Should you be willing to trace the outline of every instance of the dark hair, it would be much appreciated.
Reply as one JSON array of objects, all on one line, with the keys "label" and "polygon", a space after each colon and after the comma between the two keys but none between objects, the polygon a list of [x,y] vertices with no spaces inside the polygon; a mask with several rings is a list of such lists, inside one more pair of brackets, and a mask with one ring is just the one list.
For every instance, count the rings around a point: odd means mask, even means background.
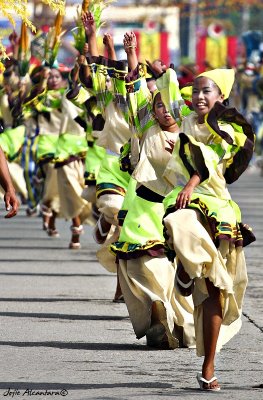
[{"label": "dark hair", "polygon": [[[218,89],[219,95],[222,95],[222,92],[218,85],[215,83],[213,79],[209,78],[208,79],[212,81],[215,87]],[[223,105],[227,106],[225,107],[229,106],[229,98],[225,99],[224,99],[222,103],[223,103]],[[198,76],[196,79],[202,78],[204,76]]]},{"label": "dark hair", "polygon": [[43,65],[39,65],[39,66],[34,67],[30,75],[30,78],[33,84],[36,84],[40,82],[41,76],[41,72],[43,71],[44,67]]},{"label": "dark hair", "polygon": [[152,109],[154,112],[155,105],[157,100],[157,96],[159,96],[160,95],[161,97],[161,93],[160,92],[156,93],[156,94],[153,99]]}]

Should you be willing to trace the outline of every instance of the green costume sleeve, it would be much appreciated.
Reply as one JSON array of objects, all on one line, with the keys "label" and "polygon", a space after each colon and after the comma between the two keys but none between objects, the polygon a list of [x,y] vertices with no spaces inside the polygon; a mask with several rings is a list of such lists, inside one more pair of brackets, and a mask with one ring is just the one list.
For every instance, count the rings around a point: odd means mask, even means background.
[{"label": "green costume sleeve", "polygon": [[77,88],[75,88],[74,92],[75,96],[73,97],[70,96],[71,92],[70,89],[66,94],[67,98],[76,106],[81,108],[82,105],[95,94],[91,92],[91,91],[84,87],[80,85],[78,85]]},{"label": "green costume sleeve", "polygon": [[156,80],[157,87],[161,94],[162,100],[169,111],[180,127],[182,118],[182,117],[187,115],[191,113],[191,111],[185,103],[183,99],[180,91],[176,73],[173,69],[170,68]]},{"label": "green costume sleeve", "polygon": [[176,145],[173,153],[174,161],[173,168],[178,175],[179,171],[187,180],[192,176],[195,171],[197,171],[203,183],[208,183],[215,171],[219,163],[224,161],[231,163],[233,157],[237,150],[237,146],[234,144],[230,145],[221,138],[214,137],[210,140],[209,144],[205,144],[198,141],[192,136],[180,133],[180,139]]},{"label": "green costume sleeve", "polygon": [[126,96],[127,103],[128,121],[131,134],[131,140],[122,146],[120,158],[120,169],[123,171],[127,171],[131,174],[139,160],[140,150],[140,141],[146,131],[156,124],[152,111],[152,96],[147,87],[146,78],[141,77],[126,82],[127,98]]},{"label": "green costume sleeve", "polygon": [[52,112],[52,110],[60,107],[61,105],[62,97],[65,91],[64,87],[63,89],[55,90],[44,90],[43,92],[39,93],[38,93],[28,101],[25,101],[23,105],[23,111],[25,111],[29,109],[29,108],[33,108],[39,112]]},{"label": "green costume sleeve", "polygon": [[152,109],[152,97],[147,87],[147,84],[145,78],[141,78],[134,82],[130,82],[127,86],[131,87],[132,84],[134,91],[127,93],[128,106],[129,110],[129,123],[131,131],[132,137],[136,137],[141,138],[147,130],[151,127],[156,124],[153,114]]},{"label": "green costume sleeve", "polygon": [[[227,143],[232,146],[232,156],[227,163],[224,175],[226,182],[230,184],[237,180],[240,176],[247,168],[253,155],[255,143],[255,135],[250,124],[247,121],[235,108],[227,108],[221,103],[217,102],[207,116],[206,123],[210,131],[214,133],[215,137],[220,137]],[[220,125],[219,121],[232,126],[233,130],[232,136],[225,131],[224,126]]]},{"label": "green costume sleeve", "polygon": [[[164,178],[174,186],[179,185],[181,180],[183,186],[196,170],[197,171],[203,183],[208,183],[219,163],[225,162],[224,175],[227,183],[231,183],[238,179],[241,174],[245,171],[253,154],[254,142],[255,138],[251,127],[243,117],[234,109],[228,109],[218,102],[205,118],[205,123],[211,133],[211,137],[208,144],[201,143],[192,136],[180,132],[180,139],[176,144],[173,151],[173,156],[166,169]],[[219,115],[222,119],[218,120]]]},{"label": "green costume sleeve", "polygon": [[96,56],[88,58],[88,62],[90,69],[92,81],[92,87],[97,99],[98,106],[103,114],[108,104],[112,101],[113,97],[112,93],[108,90],[107,85],[108,68],[104,60],[107,60],[103,57],[94,57]]}]

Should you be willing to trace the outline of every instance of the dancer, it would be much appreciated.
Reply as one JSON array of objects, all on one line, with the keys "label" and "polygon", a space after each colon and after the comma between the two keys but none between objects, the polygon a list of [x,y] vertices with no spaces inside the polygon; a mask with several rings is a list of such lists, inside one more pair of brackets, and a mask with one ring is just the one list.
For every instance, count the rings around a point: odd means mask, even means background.
[{"label": "dancer", "polygon": [[[236,110],[225,107],[223,103],[228,99],[234,80],[234,71],[230,69],[217,69],[202,73],[194,79],[192,93],[192,104],[194,112],[183,120],[178,141],[174,147],[173,154],[164,173],[164,178],[170,183],[172,191],[164,200],[166,211],[164,223],[167,242],[174,251],[181,264],[178,274],[177,286],[183,290],[192,287],[193,293],[197,356],[204,356],[202,371],[196,375],[201,389],[216,391],[221,390],[214,372],[215,353],[240,330],[241,323],[242,305],[247,282],[246,264],[242,247],[248,244],[255,239],[250,230],[241,223],[241,214],[237,205],[232,200],[227,188],[227,183],[232,183],[246,170],[253,153],[254,135],[249,124]],[[173,115],[173,99],[166,98],[168,108]]]},{"label": "dancer", "polygon": [[[124,78],[127,73],[127,62],[116,61],[113,39],[109,34],[104,36],[104,43],[107,49],[109,59],[99,55],[96,38],[96,25],[92,13],[83,13],[82,18],[89,46],[89,51],[91,56],[88,60],[91,71],[93,83],[93,88],[96,92],[97,104],[100,108],[102,115],[105,120],[104,128],[97,140],[97,145],[106,148],[106,154],[101,164],[96,181],[96,188],[97,206],[100,213],[100,217],[94,229],[94,238],[101,246],[97,253],[98,260],[105,268],[111,272],[117,272],[116,268],[115,259],[108,250],[108,244],[118,239],[119,229],[117,215],[122,206],[123,201],[128,185],[130,178],[129,174],[120,170],[118,156],[119,158],[121,146],[130,138],[130,130],[125,115],[126,110],[125,105],[125,100],[126,92]],[[117,283],[114,301],[118,301],[123,298]],[[123,77],[122,81],[116,79],[116,75]]]},{"label": "dancer", "polygon": [[[191,297],[186,299],[174,290],[175,267],[168,259],[165,253],[165,242],[163,234],[162,218],[164,214],[163,199],[162,193],[167,185],[162,176],[171,155],[174,144],[177,140],[179,132],[179,119],[175,120],[165,107],[161,96],[166,94],[156,89],[152,96],[148,89],[145,77],[140,75],[136,51],[136,36],[133,32],[124,34],[124,47],[127,55],[130,74],[126,77],[130,115],[130,129],[133,134],[131,138],[130,155],[122,158],[123,167],[131,172],[135,168],[122,209],[119,214],[120,221],[122,225],[119,240],[110,247],[116,253],[119,264],[119,279],[123,295],[137,339],[146,336],[148,346],[163,349],[174,349],[178,347],[193,347],[195,343],[194,337],[193,306]],[[178,112],[184,104],[180,94],[178,82],[177,83],[177,96]],[[136,182],[143,172],[146,176],[143,184]],[[167,74],[173,74],[176,82],[175,70],[167,70]],[[158,189],[158,193],[150,189],[153,185]],[[160,65],[159,72],[163,72]]]}]

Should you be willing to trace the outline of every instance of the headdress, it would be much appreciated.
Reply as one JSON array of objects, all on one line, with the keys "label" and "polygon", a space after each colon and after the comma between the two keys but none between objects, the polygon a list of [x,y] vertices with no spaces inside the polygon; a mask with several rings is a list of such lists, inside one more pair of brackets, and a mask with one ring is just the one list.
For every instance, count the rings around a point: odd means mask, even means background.
[{"label": "headdress", "polygon": [[197,78],[202,76],[207,77],[207,78],[212,80],[219,88],[221,92],[224,96],[224,99],[228,99],[229,96],[234,82],[235,77],[235,73],[234,69],[212,69],[214,70],[207,71],[202,73],[197,76]]},{"label": "headdress", "polygon": [[31,52],[30,51],[30,42],[26,24],[24,23],[26,22],[22,22],[21,28],[21,32],[19,44],[18,55],[18,62],[19,74],[22,78],[23,77],[28,73],[30,65]]},{"label": "headdress", "polygon": [[59,11],[58,13],[55,20],[54,27],[49,28],[48,34],[47,35],[45,39],[44,48],[44,64],[47,66],[54,68],[58,68],[57,56],[61,43],[61,38],[65,31],[62,32],[62,25],[63,17],[62,15]]},{"label": "headdress", "polygon": [[152,104],[154,104],[156,96],[159,94],[161,94],[160,90],[158,89],[157,89],[153,91],[152,94]]},{"label": "headdress", "polygon": [[95,21],[97,33],[104,24],[101,20],[102,11],[106,8],[112,3],[117,0],[83,0],[81,10],[79,6],[77,9],[77,16],[75,20],[76,24],[76,28],[73,29],[72,32],[74,39],[74,47],[83,55],[83,48],[86,41],[85,32],[81,18],[82,14],[88,12],[88,11],[92,13]]}]

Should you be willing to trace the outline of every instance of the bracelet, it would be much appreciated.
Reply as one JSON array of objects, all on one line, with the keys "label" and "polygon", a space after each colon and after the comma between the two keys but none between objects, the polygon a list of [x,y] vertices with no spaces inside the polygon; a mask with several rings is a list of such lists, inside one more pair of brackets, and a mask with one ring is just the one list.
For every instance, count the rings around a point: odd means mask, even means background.
[{"label": "bracelet", "polygon": [[130,48],[135,48],[136,50],[137,46],[135,45],[130,45],[125,47]]}]

